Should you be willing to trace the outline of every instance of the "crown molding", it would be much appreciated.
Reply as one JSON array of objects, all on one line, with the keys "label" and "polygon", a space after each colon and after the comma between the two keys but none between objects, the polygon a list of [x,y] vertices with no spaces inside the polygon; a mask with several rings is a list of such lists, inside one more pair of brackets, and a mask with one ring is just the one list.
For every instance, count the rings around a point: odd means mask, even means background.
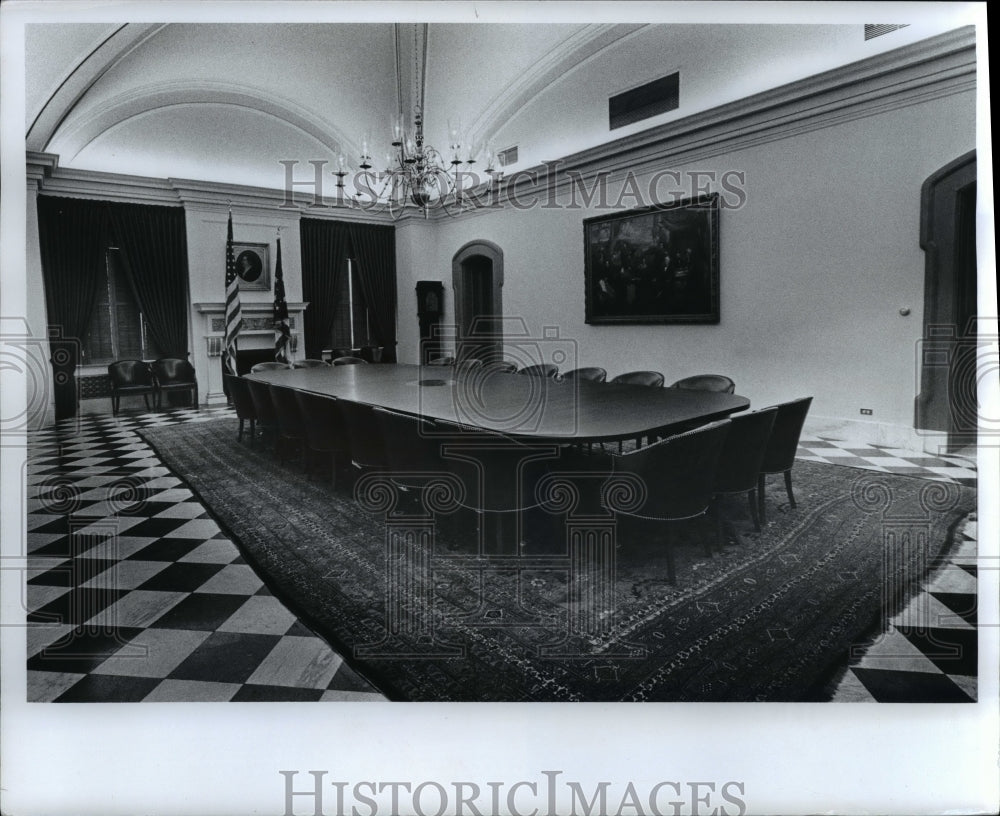
[{"label": "crown molding", "polygon": [[[565,174],[572,172],[575,178],[590,180],[601,174],[611,180],[647,170],[715,156],[881,113],[945,96],[976,89],[976,46],[975,27],[968,26],[702,112],[520,171],[505,182],[500,204],[506,203],[512,193],[522,196],[565,189],[574,181]],[[559,166],[550,179],[550,165]]]}]

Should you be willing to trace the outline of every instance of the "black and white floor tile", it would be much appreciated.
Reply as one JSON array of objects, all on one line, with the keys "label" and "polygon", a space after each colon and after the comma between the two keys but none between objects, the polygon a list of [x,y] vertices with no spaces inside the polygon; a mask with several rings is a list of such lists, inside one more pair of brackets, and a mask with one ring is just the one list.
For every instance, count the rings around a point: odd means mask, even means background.
[{"label": "black and white floor tile", "polygon": [[[179,478],[172,475],[134,430],[145,426],[206,421],[232,415],[227,407],[201,410],[177,409],[157,413],[80,417],[32,434],[29,440],[26,517],[28,572],[26,587],[28,700],[37,702],[186,701],[376,701],[385,699],[271,593]],[[959,545],[928,580],[926,591],[889,622],[882,637],[859,648],[830,696],[835,701],[976,700],[976,528],[970,520]],[[800,449],[800,458],[975,484],[975,465],[970,460],[873,447],[862,448],[806,435]]]},{"label": "black and white floor tile", "polygon": [[32,435],[29,445],[27,519],[28,701],[376,701],[385,699],[273,596],[192,495],[133,431],[140,427],[181,422],[199,422],[231,415],[227,409],[175,410],[159,414],[83,417]]}]

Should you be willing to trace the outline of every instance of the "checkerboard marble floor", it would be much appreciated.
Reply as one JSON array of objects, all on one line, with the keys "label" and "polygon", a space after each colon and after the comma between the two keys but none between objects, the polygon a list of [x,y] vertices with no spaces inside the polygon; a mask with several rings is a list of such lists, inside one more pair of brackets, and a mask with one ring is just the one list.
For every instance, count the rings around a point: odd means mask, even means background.
[{"label": "checkerboard marble floor", "polygon": [[[376,701],[385,699],[271,593],[194,497],[134,431],[150,425],[201,422],[233,415],[225,408],[75,418],[30,435],[27,480],[27,694],[30,702],[182,701]],[[976,696],[976,564],[975,521],[968,522],[960,544],[929,578],[925,592],[890,622],[883,637],[858,649],[829,695],[834,701],[974,700]],[[804,437],[799,454],[806,459],[975,484],[975,463],[955,457],[934,457],[886,448],[859,448],[815,437]]]},{"label": "checkerboard marble floor", "polygon": [[365,701],[385,699],[272,594],[181,481],[167,470],[134,430],[149,425],[205,421],[231,415],[227,409],[179,409],[156,414],[84,417],[32,435],[28,450],[27,519],[28,701],[84,702],[129,701]]}]

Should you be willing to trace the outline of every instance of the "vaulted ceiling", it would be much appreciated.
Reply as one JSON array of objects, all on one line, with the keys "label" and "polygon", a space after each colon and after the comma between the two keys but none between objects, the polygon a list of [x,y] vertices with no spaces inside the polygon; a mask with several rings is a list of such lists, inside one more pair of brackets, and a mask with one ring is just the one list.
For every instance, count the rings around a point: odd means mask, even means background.
[{"label": "vaulted ceiling", "polygon": [[[460,119],[468,142],[519,147],[518,167],[532,166],[931,36],[954,27],[947,19],[923,19],[866,42],[863,23],[734,24],[610,22],[528,24],[406,23],[39,23],[26,26],[26,129],[28,149],[58,154],[60,166],[152,177],[200,179],[280,189],[286,176],[281,160],[302,162],[298,177],[309,175],[308,160],[332,161],[340,150],[356,166],[362,132],[372,132],[377,158],[387,151],[390,119],[399,108],[409,113],[423,88],[426,141],[445,148],[449,120]],[[680,108],[614,131],[608,128],[608,97],[679,70]]]}]

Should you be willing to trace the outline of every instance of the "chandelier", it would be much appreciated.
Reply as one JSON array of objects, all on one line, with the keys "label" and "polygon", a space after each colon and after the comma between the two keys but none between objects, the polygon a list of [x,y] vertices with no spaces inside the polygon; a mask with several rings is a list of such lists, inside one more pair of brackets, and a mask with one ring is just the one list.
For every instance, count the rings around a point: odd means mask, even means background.
[{"label": "chandelier", "polygon": [[[354,174],[355,191],[352,204],[368,210],[387,211],[396,219],[409,206],[421,209],[426,219],[429,206],[439,206],[452,216],[475,205],[481,193],[491,190],[502,177],[502,160],[488,143],[483,149],[464,138],[460,120],[448,120],[448,157],[423,139],[423,84],[425,55],[420,47],[418,32],[419,27],[414,25],[414,76],[415,100],[411,127],[407,127],[402,111],[402,97],[400,93],[400,112],[393,118],[390,131],[391,150],[386,152],[381,168],[377,169],[372,154],[372,138],[367,132],[360,141],[359,172]],[[337,186],[343,191],[345,177],[350,173],[346,156],[342,153],[337,156]],[[397,92],[399,92],[399,44],[397,27],[396,50],[397,72]],[[484,177],[473,167],[483,152]]]}]

